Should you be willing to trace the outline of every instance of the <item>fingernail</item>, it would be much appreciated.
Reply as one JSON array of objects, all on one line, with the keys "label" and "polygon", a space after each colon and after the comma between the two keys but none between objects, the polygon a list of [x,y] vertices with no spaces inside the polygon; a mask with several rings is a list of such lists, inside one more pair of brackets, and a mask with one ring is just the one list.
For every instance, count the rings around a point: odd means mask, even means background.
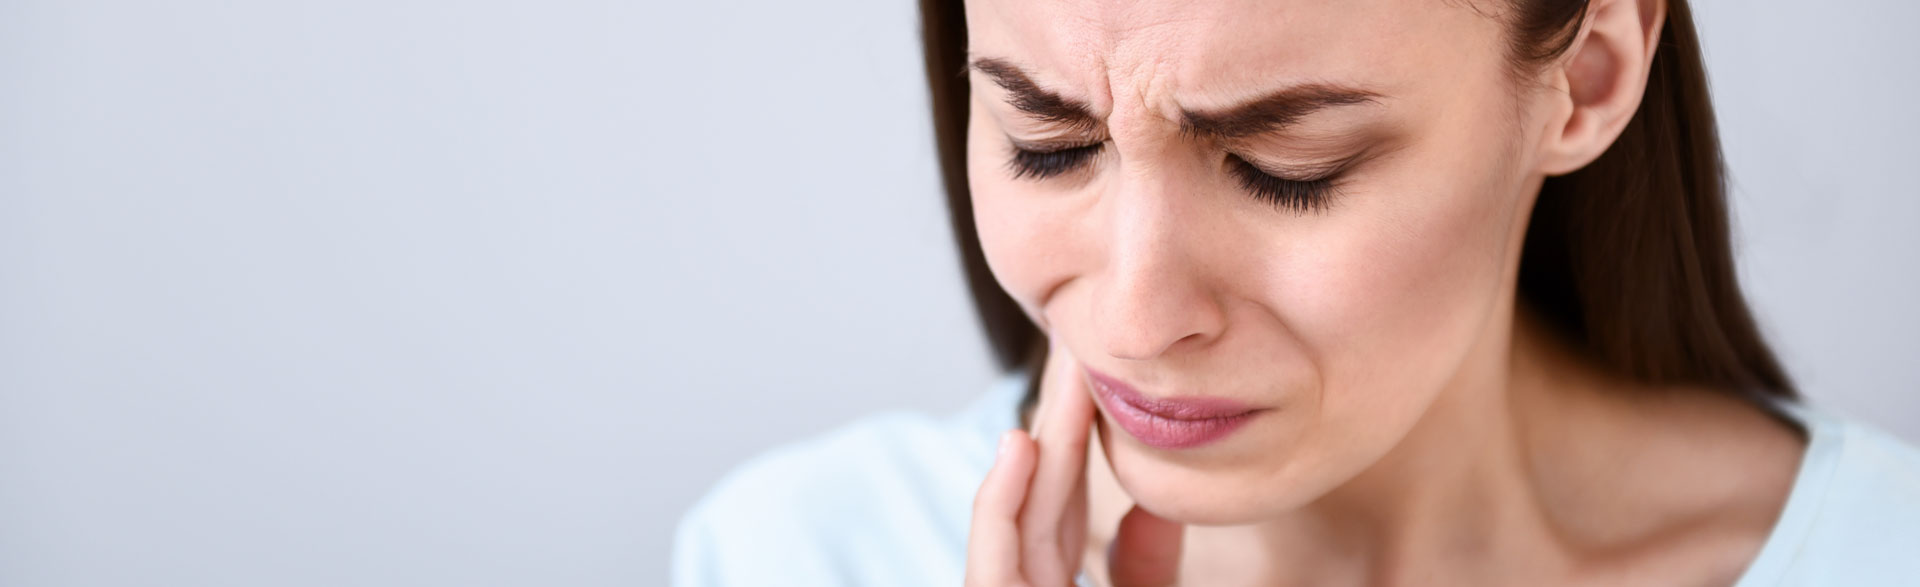
[{"label": "fingernail", "polygon": [[997,458],[1004,458],[1010,447],[1014,430],[1007,430],[1001,435],[997,450]]}]

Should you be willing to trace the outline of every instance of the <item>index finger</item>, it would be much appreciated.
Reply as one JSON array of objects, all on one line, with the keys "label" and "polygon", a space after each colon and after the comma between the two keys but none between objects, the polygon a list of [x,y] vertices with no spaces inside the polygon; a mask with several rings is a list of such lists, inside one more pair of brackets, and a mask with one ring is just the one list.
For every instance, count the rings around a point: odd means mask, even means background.
[{"label": "index finger", "polygon": [[1041,384],[1041,396],[1034,420],[1033,435],[1039,451],[1037,467],[1019,522],[1022,534],[1023,562],[1029,578],[1069,576],[1077,564],[1079,551],[1084,545],[1084,479],[1091,421],[1095,410],[1081,367],[1068,350],[1056,343],[1051,345]]},{"label": "index finger", "polygon": [[[1044,447],[1049,438],[1070,439],[1084,447],[1095,408],[1081,366],[1071,353],[1058,343],[1050,343],[1042,378],[1038,400],[1028,434]],[[1067,427],[1064,432],[1043,434],[1047,428]]]}]

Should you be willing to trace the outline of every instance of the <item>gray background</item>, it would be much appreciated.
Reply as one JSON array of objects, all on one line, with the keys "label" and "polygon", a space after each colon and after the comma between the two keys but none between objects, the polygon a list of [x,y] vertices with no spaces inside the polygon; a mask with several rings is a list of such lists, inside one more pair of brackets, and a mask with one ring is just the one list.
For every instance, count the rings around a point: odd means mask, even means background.
[{"label": "gray background", "polygon": [[[953,410],[993,378],[962,291],[939,201],[909,2],[460,2],[409,0],[256,3],[9,0],[0,3],[0,585],[639,585],[663,583],[672,521],[720,473],[751,454],[885,408]],[[1919,326],[1920,194],[1907,179],[1920,155],[1914,2],[1715,0],[1698,6],[1735,183],[1742,270],[1768,331],[1808,392],[1825,404],[1920,440]]]}]

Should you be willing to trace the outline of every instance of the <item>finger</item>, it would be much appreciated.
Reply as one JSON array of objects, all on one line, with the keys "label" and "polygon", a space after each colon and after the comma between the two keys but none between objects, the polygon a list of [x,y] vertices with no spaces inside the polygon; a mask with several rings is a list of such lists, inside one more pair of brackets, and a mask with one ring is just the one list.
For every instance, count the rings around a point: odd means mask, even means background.
[{"label": "finger", "polygon": [[1087,482],[1085,476],[1070,495],[1069,502],[1063,514],[1061,524],[1060,551],[1062,560],[1067,562],[1067,571],[1081,570],[1081,561],[1085,559],[1089,528]]},{"label": "finger", "polygon": [[1041,409],[1036,415],[1038,464],[1019,523],[1023,546],[1022,563],[1028,578],[1038,581],[1069,577],[1079,561],[1084,531],[1065,531],[1069,511],[1084,505],[1084,480],[1089,428],[1094,409],[1079,365],[1065,348],[1056,344],[1051,348],[1042,381]]},{"label": "finger", "polygon": [[1184,528],[1181,524],[1158,517],[1135,505],[1122,519],[1115,539],[1109,547],[1108,560],[1109,574],[1114,587],[1166,587],[1174,585],[1178,574]]},{"label": "finger", "polygon": [[970,586],[1004,586],[1020,582],[1021,542],[1016,520],[1025,499],[1036,461],[1035,446],[1023,430],[1009,430],[1002,435],[995,462],[975,496],[967,548],[966,584]]}]

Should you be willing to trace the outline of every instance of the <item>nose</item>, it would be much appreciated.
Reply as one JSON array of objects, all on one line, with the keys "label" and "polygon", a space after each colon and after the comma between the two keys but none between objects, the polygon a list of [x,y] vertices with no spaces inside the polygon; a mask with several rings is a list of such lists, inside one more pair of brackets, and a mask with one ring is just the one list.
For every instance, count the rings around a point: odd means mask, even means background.
[{"label": "nose", "polygon": [[1182,190],[1163,180],[1150,190],[1148,181],[1136,181],[1105,198],[1109,215],[1105,271],[1094,287],[1091,319],[1110,357],[1131,360],[1147,360],[1203,346],[1218,338],[1225,328],[1225,314],[1217,296],[1203,251],[1209,250],[1195,239],[1209,239],[1202,209],[1194,202],[1183,200]]}]

